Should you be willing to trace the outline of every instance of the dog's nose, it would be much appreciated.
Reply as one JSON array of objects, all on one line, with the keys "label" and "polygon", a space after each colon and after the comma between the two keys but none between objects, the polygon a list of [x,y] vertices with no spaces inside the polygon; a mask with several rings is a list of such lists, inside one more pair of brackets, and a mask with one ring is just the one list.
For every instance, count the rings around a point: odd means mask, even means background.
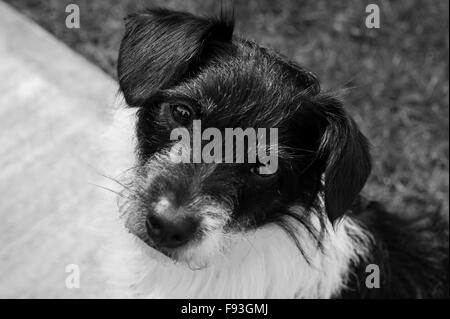
[{"label": "dog's nose", "polygon": [[196,232],[198,227],[198,223],[194,218],[187,216],[176,216],[176,217],[156,215],[148,215],[146,222],[146,227],[148,235],[159,245],[162,247],[171,248],[179,247],[185,244],[191,239],[192,239]]}]

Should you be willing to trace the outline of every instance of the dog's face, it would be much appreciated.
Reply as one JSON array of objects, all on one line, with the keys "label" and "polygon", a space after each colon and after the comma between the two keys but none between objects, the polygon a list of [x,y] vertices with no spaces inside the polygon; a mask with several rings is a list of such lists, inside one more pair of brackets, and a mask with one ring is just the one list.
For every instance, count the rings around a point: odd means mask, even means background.
[{"label": "dog's face", "polygon": [[[310,209],[319,205],[319,194],[323,194],[326,213],[318,217],[334,221],[346,211],[363,186],[370,171],[370,160],[365,139],[336,99],[321,94],[317,79],[310,73],[276,54],[247,41],[233,38],[233,22],[231,18],[205,19],[188,14],[158,9],[131,16],[127,22],[127,30],[120,49],[118,70],[121,89],[129,106],[138,108],[136,129],[137,143],[137,166],[127,188],[129,202],[125,213],[127,227],[149,245],[176,260],[203,266],[226,246],[228,237],[276,222],[292,235],[293,221],[308,225]],[[224,135],[229,128],[255,129],[278,129],[275,143],[266,136],[264,150],[275,149],[276,169],[266,170],[270,162],[259,159],[236,162],[195,160],[180,162],[178,146],[183,142],[171,138],[175,129],[186,128],[190,137],[194,140],[194,121],[201,121],[201,130],[214,127]],[[236,158],[236,152],[248,153],[252,146],[248,139],[239,151],[234,145],[232,158]],[[180,145],[194,158],[192,143]],[[301,214],[292,212],[294,207],[304,207]],[[201,139],[200,146],[204,147],[210,141]],[[218,147],[224,149],[226,141]]]}]

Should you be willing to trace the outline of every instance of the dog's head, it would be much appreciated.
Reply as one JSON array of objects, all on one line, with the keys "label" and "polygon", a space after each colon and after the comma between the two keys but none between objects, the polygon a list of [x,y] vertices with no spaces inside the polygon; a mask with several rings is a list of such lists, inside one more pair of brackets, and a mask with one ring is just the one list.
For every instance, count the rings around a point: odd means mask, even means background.
[{"label": "dog's head", "polygon": [[[148,244],[176,260],[207,263],[213,254],[225,246],[228,235],[249,231],[270,223],[277,223],[292,235],[292,223],[303,223],[308,230],[309,213],[321,205],[319,216],[334,222],[347,211],[365,183],[370,170],[370,158],[366,140],[339,101],[331,96],[321,94],[318,82],[314,75],[279,55],[248,41],[233,37],[233,19],[224,14],[219,18],[202,18],[186,13],[156,9],[129,16],[120,50],[118,71],[121,90],[129,107],[137,108],[137,168],[127,187],[130,201],[126,214],[128,228]],[[236,159],[236,153],[245,153],[244,161],[221,161],[225,156],[228,137],[224,137],[230,128],[250,129],[241,146],[234,145],[232,159]],[[261,128],[269,135],[274,127],[278,137],[263,146],[265,151],[275,150],[269,161],[258,158],[266,152],[255,152],[257,160],[248,155],[256,136],[260,137]],[[173,139],[174,131],[185,127],[191,140],[180,147],[181,140]],[[183,148],[190,156],[191,161],[180,161],[179,154]],[[194,123],[201,123],[200,135],[194,132]],[[215,128],[214,134],[203,134],[207,128]],[[196,143],[201,148],[200,154],[191,146]],[[305,209],[293,212],[292,207],[299,206]],[[205,158],[213,152],[215,156],[212,161]],[[267,142],[270,137],[264,135],[261,140]]]}]

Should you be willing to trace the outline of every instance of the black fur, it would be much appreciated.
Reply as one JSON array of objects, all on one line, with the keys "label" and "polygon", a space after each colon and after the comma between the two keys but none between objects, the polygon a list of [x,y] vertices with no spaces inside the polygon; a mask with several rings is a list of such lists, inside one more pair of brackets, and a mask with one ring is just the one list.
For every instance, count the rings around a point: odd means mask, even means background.
[{"label": "black fur", "polygon": [[[339,100],[332,96],[321,93],[318,79],[311,73],[280,55],[246,40],[233,37],[234,24],[232,15],[223,13],[221,18],[200,18],[191,14],[155,9],[128,17],[119,57],[118,70],[120,86],[128,105],[139,108],[137,130],[139,159],[142,165],[156,153],[170,146],[170,131],[179,125],[173,122],[165,104],[184,103],[193,109],[196,117],[202,120],[202,127],[279,128],[279,146],[284,150],[280,156],[278,172],[272,178],[257,178],[250,173],[251,164],[219,164],[214,172],[206,174],[208,164],[180,164],[170,168],[171,174],[158,177],[158,184],[151,191],[139,190],[142,201],[151,207],[152,199],[168,192],[173,193],[179,206],[192,201],[199,193],[210,196],[227,205],[233,210],[233,222],[228,227],[252,228],[271,222],[278,222],[297,240],[290,226],[282,219],[288,214],[309,228],[309,215],[294,213],[287,208],[297,204],[312,212],[319,210],[317,197],[323,193],[327,217],[334,222],[347,213],[352,214],[361,221],[374,236],[375,242],[372,252],[372,262],[381,264],[385,274],[384,289],[374,292],[364,289],[354,277],[343,296],[356,297],[443,297],[448,286],[448,277],[443,274],[449,268],[445,250],[449,240],[435,224],[419,227],[373,206],[362,207],[354,204],[372,169],[368,143]],[[363,275],[362,265],[355,265],[356,276]],[[311,231],[317,239],[319,250],[321,237]]]},{"label": "black fur", "polygon": [[[440,212],[424,215],[406,217],[406,216],[389,212],[379,203],[362,199],[353,209],[353,216],[361,221],[361,222],[373,236],[373,242],[369,259],[364,262],[354,266],[348,287],[340,297],[347,298],[404,298],[449,298],[448,224],[442,217]],[[369,289],[365,284],[367,264],[377,264],[380,268],[380,288]]]},{"label": "black fur", "polygon": [[119,80],[127,102],[130,106],[140,106],[159,90],[166,89],[180,82],[200,67],[203,61],[214,54],[215,44],[231,41],[234,25],[232,19],[225,16],[220,19],[202,19],[186,13],[170,11],[163,9],[154,9],[143,13],[130,16],[126,23],[126,33],[121,44],[118,69]]}]

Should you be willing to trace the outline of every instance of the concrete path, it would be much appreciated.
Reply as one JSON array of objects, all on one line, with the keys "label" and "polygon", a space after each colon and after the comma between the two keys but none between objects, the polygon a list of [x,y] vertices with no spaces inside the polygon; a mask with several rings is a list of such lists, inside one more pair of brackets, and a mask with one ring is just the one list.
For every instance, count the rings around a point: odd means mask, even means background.
[{"label": "concrete path", "polygon": [[[4,3],[0,2],[0,219],[0,297],[24,298],[81,297],[101,292],[103,283],[91,275],[97,266],[96,254],[105,239],[97,232],[102,225],[102,214],[111,213],[110,195],[90,183],[103,183],[97,172],[99,163],[95,146],[101,133],[110,120],[109,111],[113,103],[117,89],[113,80],[96,67],[75,53],[41,28]],[[64,270],[68,264],[77,264],[81,271],[81,289],[67,289],[65,283],[68,274]]]}]

